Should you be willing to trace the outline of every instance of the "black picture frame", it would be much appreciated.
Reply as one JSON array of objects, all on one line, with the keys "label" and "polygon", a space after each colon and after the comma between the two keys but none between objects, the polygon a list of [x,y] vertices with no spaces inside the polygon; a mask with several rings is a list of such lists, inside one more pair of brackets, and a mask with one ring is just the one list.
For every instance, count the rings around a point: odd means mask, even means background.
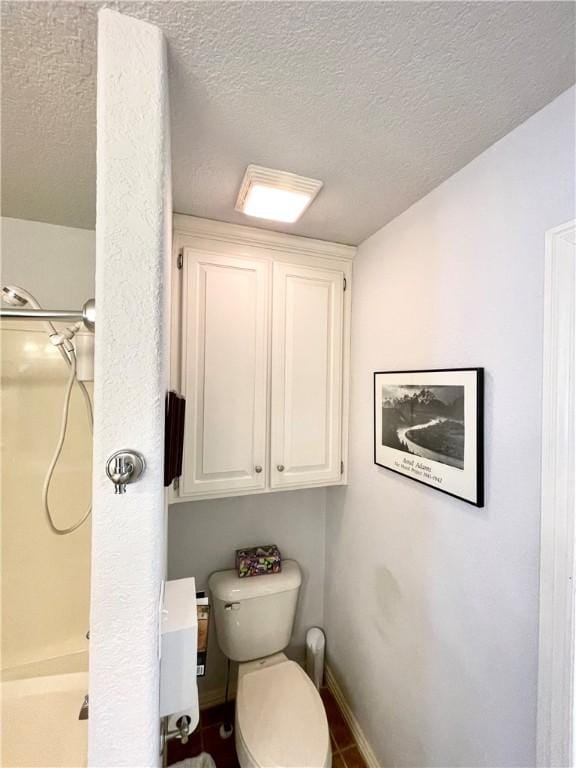
[{"label": "black picture frame", "polygon": [[[469,368],[375,371],[373,375],[374,464],[395,473],[477,507],[484,507],[484,367]],[[428,430],[427,436],[420,435],[420,441],[416,443],[417,431]],[[443,447],[442,453],[431,448]],[[421,424],[418,419],[431,419]]]}]

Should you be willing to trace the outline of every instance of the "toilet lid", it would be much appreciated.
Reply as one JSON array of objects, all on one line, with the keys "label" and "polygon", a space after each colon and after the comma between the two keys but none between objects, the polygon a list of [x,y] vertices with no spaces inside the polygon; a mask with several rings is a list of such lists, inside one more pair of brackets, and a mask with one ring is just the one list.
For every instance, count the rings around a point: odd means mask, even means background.
[{"label": "toilet lid", "polygon": [[279,767],[286,768],[321,768],[325,765],[329,746],[328,725],[322,701],[315,687],[299,665],[291,661],[287,661],[244,674],[241,679],[237,700],[237,723],[243,743],[257,765],[269,768]]}]

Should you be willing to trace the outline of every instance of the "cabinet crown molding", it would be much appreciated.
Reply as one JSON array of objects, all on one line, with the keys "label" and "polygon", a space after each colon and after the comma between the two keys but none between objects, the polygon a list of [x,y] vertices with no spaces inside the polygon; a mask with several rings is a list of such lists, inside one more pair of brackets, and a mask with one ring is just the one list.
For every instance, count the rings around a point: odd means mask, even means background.
[{"label": "cabinet crown molding", "polygon": [[176,213],[173,217],[174,234],[178,234],[223,242],[264,248],[270,251],[280,251],[284,253],[292,253],[330,259],[338,259],[350,262],[355,258],[357,247],[293,235],[241,225],[233,224]]}]

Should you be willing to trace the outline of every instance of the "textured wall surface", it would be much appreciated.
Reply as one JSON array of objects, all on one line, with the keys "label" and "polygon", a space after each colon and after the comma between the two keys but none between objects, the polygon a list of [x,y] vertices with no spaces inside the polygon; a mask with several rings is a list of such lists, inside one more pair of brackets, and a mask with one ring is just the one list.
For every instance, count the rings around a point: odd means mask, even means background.
[{"label": "textured wall surface", "polygon": [[[169,509],[168,544],[168,578],[195,576],[199,588],[205,588],[210,574],[215,571],[234,567],[234,552],[239,547],[273,543],[278,545],[283,557],[294,559],[299,563],[303,574],[303,580],[291,648],[287,651],[292,658],[302,661],[305,632],[309,627],[323,624],[324,577],[325,554],[324,550],[326,490],[322,488],[171,505]],[[226,661],[218,647],[215,628],[211,625],[206,677],[199,681],[200,695],[215,691],[221,692],[225,683]]]},{"label": "textured wall surface", "polygon": [[[116,2],[114,8],[159,25],[170,41],[175,210],[209,218],[247,223],[233,208],[246,164],[257,163],[323,179],[326,187],[300,222],[283,231],[357,244],[570,86],[575,80],[574,20],[576,5],[565,2],[204,2]],[[3,194],[5,213],[92,228],[94,213],[95,72],[96,11],[101,2],[5,2],[3,6]],[[72,205],[67,192],[72,186],[78,191]]]},{"label": "textured wall surface", "polygon": [[[535,766],[537,660],[544,231],[574,217],[575,90],[570,90],[366,242],[361,245],[355,264],[352,360],[350,483],[348,489],[329,489],[327,507],[327,591],[325,609],[330,661],[382,766]],[[480,510],[373,465],[373,371],[378,370],[486,366],[486,507]]]},{"label": "textured wall surface", "polygon": [[[99,29],[98,182],[96,245],[96,288],[97,318],[95,372],[94,492],[91,609],[89,764],[93,766],[154,766],[159,764],[159,684],[158,641],[160,593],[165,564],[165,496],[163,486],[164,395],[167,387],[169,258],[171,219],[167,77],[164,38],[157,28],[110,11],[101,12]],[[113,486],[104,473],[106,458],[120,448],[133,448],[143,453],[148,465],[140,481],[128,488],[126,495],[114,495]]]}]

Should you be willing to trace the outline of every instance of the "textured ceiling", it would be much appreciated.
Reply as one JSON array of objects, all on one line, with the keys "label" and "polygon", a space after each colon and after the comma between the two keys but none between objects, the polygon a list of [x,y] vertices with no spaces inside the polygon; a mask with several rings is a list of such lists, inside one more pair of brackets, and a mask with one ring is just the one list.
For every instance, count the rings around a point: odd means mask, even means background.
[{"label": "textured ceiling", "polygon": [[95,116],[96,12],[104,5],[160,25],[169,40],[171,76],[174,210],[215,219],[264,225],[234,212],[234,201],[247,163],[256,163],[322,179],[326,186],[299,223],[272,228],[356,245],[571,85],[575,81],[574,22],[576,7],[572,2],[175,2],[14,2],[3,0],[2,94],[3,214],[87,228],[94,227],[95,191]]}]

